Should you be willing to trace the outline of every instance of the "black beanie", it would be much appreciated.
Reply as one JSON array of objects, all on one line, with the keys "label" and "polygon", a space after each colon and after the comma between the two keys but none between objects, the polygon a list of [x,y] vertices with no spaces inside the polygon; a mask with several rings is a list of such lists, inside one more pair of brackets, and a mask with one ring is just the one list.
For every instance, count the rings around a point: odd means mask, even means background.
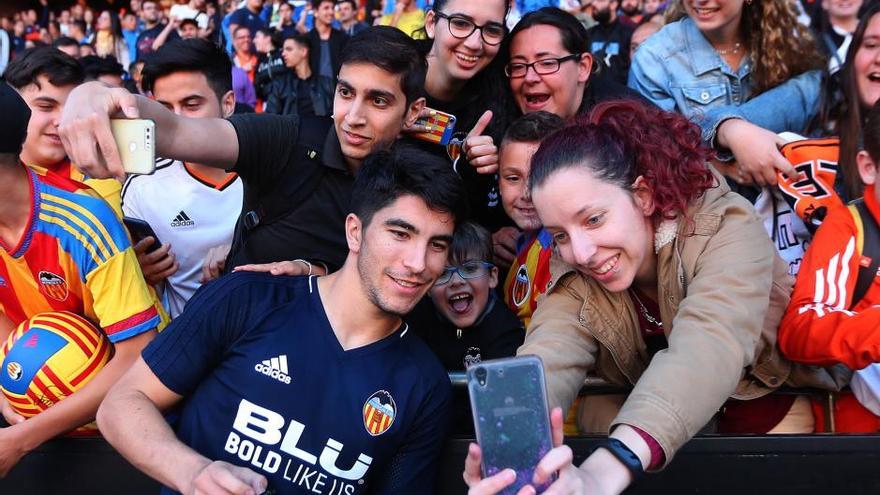
[{"label": "black beanie", "polygon": [[18,155],[21,151],[23,143],[26,137],[28,125],[31,114],[30,109],[15,89],[0,79],[0,153]]}]

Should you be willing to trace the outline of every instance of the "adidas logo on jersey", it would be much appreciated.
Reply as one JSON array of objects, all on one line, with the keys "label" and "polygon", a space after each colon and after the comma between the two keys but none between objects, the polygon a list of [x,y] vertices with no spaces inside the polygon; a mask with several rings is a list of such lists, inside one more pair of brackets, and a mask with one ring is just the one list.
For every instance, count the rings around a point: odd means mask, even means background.
[{"label": "adidas logo on jersey", "polygon": [[180,211],[180,213],[175,217],[171,223],[171,227],[183,227],[194,226],[195,222],[191,220],[188,216],[184,211]]},{"label": "adidas logo on jersey", "polygon": [[256,364],[254,368],[257,372],[268,376],[286,384],[291,384],[291,378],[288,374],[288,370],[287,355],[280,355],[267,360],[264,360],[260,363]]}]

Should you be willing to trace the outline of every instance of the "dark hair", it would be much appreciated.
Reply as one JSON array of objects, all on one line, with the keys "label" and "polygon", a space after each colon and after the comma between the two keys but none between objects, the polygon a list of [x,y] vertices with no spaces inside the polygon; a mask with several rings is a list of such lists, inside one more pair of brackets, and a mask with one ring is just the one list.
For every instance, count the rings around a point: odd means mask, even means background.
[{"label": "dark hair", "polygon": [[192,18],[187,18],[180,21],[179,28],[181,28],[185,25],[190,24],[198,28],[198,24],[196,20]]},{"label": "dark hair", "polygon": [[308,48],[310,48],[310,43],[308,37],[304,35],[297,33],[291,33],[284,37],[285,42],[287,39],[294,40],[298,45]]},{"label": "dark hair", "polygon": [[249,30],[248,31],[250,37],[251,36],[255,33],[251,33],[249,27],[245,25],[238,25],[235,30],[231,33],[233,37],[234,38],[240,30],[245,29]]},{"label": "dark hair", "polygon": [[338,0],[335,5],[341,5],[339,4],[347,3],[351,5],[353,10],[357,11],[358,10],[358,6],[356,1],[354,0]]},{"label": "dark hair", "polygon": [[548,25],[556,28],[559,32],[562,45],[567,51],[573,54],[587,52],[589,48],[587,31],[581,23],[575,16],[556,7],[543,7],[522,17],[513,29],[507,38],[506,47],[509,54],[510,44],[515,36],[522,31],[538,25]]},{"label": "dark hair", "polygon": [[206,39],[176,39],[164,45],[149,58],[143,70],[142,88],[146,91],[152,91],[156,80],[162,77],[178,72],[200,72],[204,75],[209,85],[220,101],[226,93],[232,90],[232,65],[230,59],[223,50]]},{"label": "dark hair", "polygon": [[841,174],[847,199],[854,199],[862,196],[864,187],[856,166],[856,157],[862,137],[864,119],[863,115],[868,108],[862,108],[856,80],[854,60],[864,40],[865,33],[872,17],[880,13],[880,3],[872,3],[861,17],[858,25],[852,37],[845,61],[840,71],[841,83],[844,96],[840,113],[840,118],[836,126],[836,131],[840,138],[840,147],[838,163],[838,173]]},{"label": "dark hair", "polygon": [[[435,0],[429,10],[436,12],[440,12],[445,7],[449,0]],[[506,31],[507,28],[506,23],[506,19],[510,9],[510,3],[506,0],[501,0],[504,9],[504,13],[501,22]],[[413,37],[417,39],[428,39],[427,32],[423,25],[412,33]],[[484,2],[489,0],[480,0]],[[498,53],[502,53],[500,49]],[[433,40],[431,40],[432,44]]]},{"label": "dark hair", "polygon": [[311,0],[312,5],[313,9],[317,9],[319,8],[321,4],[329,2],[335,5],[335,0]]},{"label": "dark hair", "polygon": [[68,36],[61,36],[52,42],[52,47],[58,48],[70,46],[75,46],[79,47],[79,42],[72,38]]},{"label": "dark hair", "polygon": [[565,126],[565,120],[558,115],[544,111],[538,111],[521,116],[511,123],[506,132],[502,143],[508,142],[529,143],[533,143],[540,142],[549,135]]},{"label": "dark hair", "polygon": [[868,113],[865,123],[864,130],[864,147],[875,163],[880,163],[880,101],[877,101],[872,107]]},{"label": "dark hair", "polygon": [[655,222],[675,217],[686,212],[689,204],[714,184],[713,176],[705,163],[713,154],[702,142],[700,128],[680,114],[664,111],[654,106],[633,100],[620,100],[600,103],[586,116],[578,118],[575,122],[544,139],[533,157],[529,188],[533,191],[543,185],[554,172],[568,168],[585,167],[597,178],[628,190],[639,176],[643,177],[653,190],[653,198],[656,209],[654,216]]},{"label": "dark hair", "polygon": [[84,20],[80,19],[73,19],[72,24],[77,26],[83,33],[87,33],[88,29],[88,25],[87,24]]},{"label": "dark hair", "polygon": [[475,259],[483,261],[493,262],[493,255],[492,240],[490,232],[485,228],[477,223],[472,221],[466,221],[457,226],[449,251],[449,260],[454,263],[460,263],[471,259]]},{"label": "dark hair", "polygon": [[106,75],[122,76],[125,72],[121,64],[113,56],[101,57],[94,55],[89,55],[79,59],[85,74],[85,80],[88,81],[96,80],[100,77]]},{"label": "dark hair", "polygon": [[371,154],[364,160],[357,173],[351,199],[351,211],[359,217],[365,228],[369,225],[375,213],[405,195],[414,195],[425,201],[429,208],[436,211],[450,213],[458,224],[467,217],[467,199],[462,180],[452,169],[447,160],[439,156],[425,151],[411,144],[395,144],[391,149]]},{"label": "dark hair", "polygon": [[341,55],[341,66],[352,64],[362,63],[374,65],[392,74],[400,76],[401,89],[405,95],[407,104],[424,95],[425,78],[427,71],[427,62],[418,50],[416,41],[396,28],[388,26],[376,26],[363,30],[348,41]]},{"label": "dark hair", "polygon": [[53,86],[80,85],[86,76],[79,62],[69,55],[53,47],[40,47],[26,50],[10,62],[4,74],[6,81],[16,89],[20,89],[30,84],[34,84],[39,87],[38,77],[44,75]]}]

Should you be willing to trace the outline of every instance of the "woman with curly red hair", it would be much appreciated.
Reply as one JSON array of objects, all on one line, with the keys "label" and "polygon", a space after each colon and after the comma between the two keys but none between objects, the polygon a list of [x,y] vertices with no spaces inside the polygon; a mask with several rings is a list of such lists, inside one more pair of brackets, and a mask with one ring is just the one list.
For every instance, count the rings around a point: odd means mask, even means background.
[{"label": "woman with curly red hair", "polygon": [[[596,105],[589,115],[545,139],[532,159],[530,191],[541,222],[553,237],[558,255],[551,266],[552,281],[544,299],[539,303],[520,354],[534,354],[544,359],[556,446],[538,465],[535,482],[540,483],[559,470],[555,493],[620,493],[643,471],[662,468],[682,446],[717,414],[718,431],[733,433],[813,432],[813,419],[808,401],[792,395],[769,394],[791,377],[792,365],[781,357],[775,345],[776,329],[788,302],[791,281],[751,205],[705,165],[711,151],[702,145],[699,128],[682,116],[629,100]],[[571,450],[561,444],[562,411],[571,406],[588,374],[633,390],[610,408],[602,431],[611,433],[579,468],[572,465]],[[464,474],[473,494],[492,493],[508,481],[509,471],[480,481],[478,446],[471,446]],[[582,408],[589,415],[600,414],[587,400]]]}]

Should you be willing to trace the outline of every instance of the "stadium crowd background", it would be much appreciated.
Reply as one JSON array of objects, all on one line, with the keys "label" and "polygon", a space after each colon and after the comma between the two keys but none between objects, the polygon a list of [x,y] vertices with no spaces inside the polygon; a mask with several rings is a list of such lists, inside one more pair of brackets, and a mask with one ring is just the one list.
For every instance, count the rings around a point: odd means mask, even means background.
[{"label": "stadium crowd background", "polygon": [[[625,465],[625,475],[589,478],[614,493],[645,472],[662,468],[697,430],[723,433],[810,433],[828,430],[833,409],[833,432],[880,432],[880,361],[875,303],[879,300],[880,214],[875,184],[880,156],[880,5],[873,0],[135,0],[125,3],[40,1],[0,19],[0,74],[24,97],[59,157],[30,133],[20,157],[57,195],[55,174],[74,181],[66,193],[94,194],[107,201],[94,216],[111,224],[122,214],[149,223],[163,246],[153,250],[154,239],[132,234],[131,263],[135,260],[146,283],[129,290],[124,306],[80,311],[121,349],[172,320],[169,332],[194,334],[207,328],[208,298],[234,295],[211,284],[193,307],[186,305],[204,283],[230,276],[229,271],[269,271],[272,275],[344,275],[347,249],[339,231],[360,163],[376,176],[375,153],[401,135],[393,152],[381,157],[402,167],[419,159],[432,166],[449,163],[463,182],[470,208],[469,221],[459,223],[429,295],[404,317],[449,371],[461,371],[484,359],[534,353],[544,358],[551,406],[565,409],[565,433],[610,433],[618,441],[593,454],[578,472],[569,457],[557,456],[553,471],[617,474],[628,451],[641,465]],[[203,132],[182,133],[213,151],[174,143],[153,176],[127,176],[78,147],[89,98],[120,105],[122,92],[154,99],[175,114],[205,120]],[[401,77],[399,100],[376,92],[362,124],[351,118],[361,79],[382,71]],[[31,295],[0,293],[0,332],[31,318]],[[137,455],[119,445],[131,432],[112,420],[123,412],[121,392],[107,397],[102,430],[124,455]],[[578,397],[585,375],[598,377],[632,394]],[[464,476],[474,493],[493,493],[489,481],[479,479],[479,449],[471,449]],[[173,337],[162,336],[143,352],[148,365],[157,375],[163,352],[172,355]],[[459,396],[452,395],[452,429],[459,434],[473,434],[470,416]],[[164,129],[186,127],[161,109],[136,100],[139,113],[157,117],[159,140]],[[262,361],[264,374],[289,385],[287,354]],[[831,407],[802,393],[772,393],[784,385],[834,393]],[[286,166],[313,166],[278,202],[276,185],[293,181]],[[442,111],[458,117],[451,145],[441,146]],[[404,122],[372,120],[384,107],[404,108]],[[371,435],[385,433],[394,416],[364,424]],[[29,246],[3,243],[3,264]],[[575,200],[607,197],[597,214]],[[205,136],[238,137],[235,151]],[[119,287],[86,287],[97,301]],[[401,53],[369,53],[365,39]],[[62,278],[40,271],[37,281],[45,288]],[[385,406],[396,403],[377,391],[367,403]],[[564,416],[558,410],[551,417],[560,437]],[[368,130],[380,134],[360,156]],[[561,476],[560,483],[577,492],[574,476]],[[425,398],[396,396],[402,415],[405,403]],[[427,74],[407,79],[425,59]],[[36,296],[54,309],[53,292]],[[145,468],[169,487],[176,481]],[[185,430],[189,444],[199,444],[198,434]],[[13,429],[24,419],[6,414]],[[695,369],[714,369],[704,381]],[[164,197],[190,199],[185,207]]]}]

